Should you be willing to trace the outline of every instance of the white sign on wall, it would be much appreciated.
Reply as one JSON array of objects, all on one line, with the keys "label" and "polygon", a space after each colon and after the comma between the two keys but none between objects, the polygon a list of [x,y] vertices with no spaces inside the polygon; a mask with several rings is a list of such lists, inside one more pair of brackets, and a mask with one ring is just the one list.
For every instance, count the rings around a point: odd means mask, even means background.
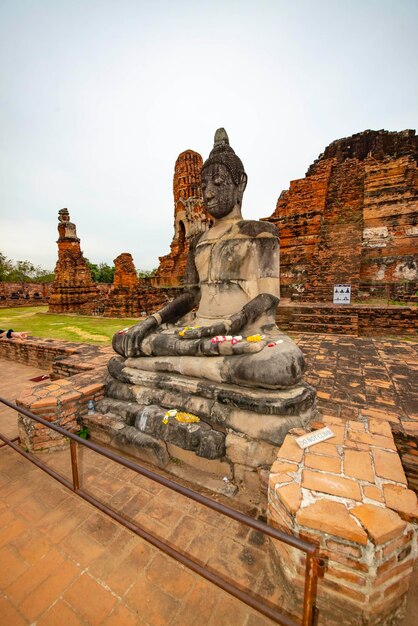
[{"label": "white sign on wall", "polygon": [[297,444],[303,449],[326,440],[335,436],[335,435],[328,426],[299,437],[296,440]]},{"label": "white sign on wall", "polygon": [[334,289],[333,302],[335,304],[350,304],[351,298],[351,284],[340,284],[338,285],[334,285]]}]

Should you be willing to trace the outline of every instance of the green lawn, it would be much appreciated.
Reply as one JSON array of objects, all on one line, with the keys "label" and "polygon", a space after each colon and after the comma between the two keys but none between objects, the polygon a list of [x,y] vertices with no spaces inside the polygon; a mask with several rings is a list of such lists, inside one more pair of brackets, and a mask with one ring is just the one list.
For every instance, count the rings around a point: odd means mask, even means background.
[{"label": "green lawn", "polygon": [[95,344],[105,344],[109,343],[114,333],[123,328],[131,326],[139,321],[138,319],[126,318],[119,319],[87,316],[56,314],[47,314],[48,306],[0,308],[0,328],[5,329],[12,328],[17,331],[27,331],[32,336]]}]

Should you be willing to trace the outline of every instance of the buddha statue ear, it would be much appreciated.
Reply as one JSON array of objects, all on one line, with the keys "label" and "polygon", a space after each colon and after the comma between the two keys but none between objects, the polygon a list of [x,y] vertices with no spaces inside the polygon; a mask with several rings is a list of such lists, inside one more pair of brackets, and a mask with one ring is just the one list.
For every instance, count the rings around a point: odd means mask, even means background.
[{"label": "buddha statue ear", "polygon": [[243,194],[246,188],[248,178],[246,173],[244,172],[243,171],[240,175],[240,179],[238,184],[238,188],[241,194]]}]

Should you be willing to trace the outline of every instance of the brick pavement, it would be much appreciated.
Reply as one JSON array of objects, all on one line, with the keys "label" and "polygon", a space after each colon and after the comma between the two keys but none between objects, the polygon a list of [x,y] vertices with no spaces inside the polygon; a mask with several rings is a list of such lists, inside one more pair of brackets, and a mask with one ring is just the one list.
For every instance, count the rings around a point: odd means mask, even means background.
[{"label": "brick pavement", "polygon": [[390,422],[395,431],[400,428],[411,433],[418,433],[418,341],[401,341],[378,338],[347,337],[334,335],[316,335],[304,333],[291,335],[304,353],[307,364],[305,379],[317,389],[318,407],[323,412],[344,418],[357,419],[360,412],[365,415]]},{"label": "brick pavement", "polygon": [[[13,626],[23,624],[46,626],[55,624],[166,626],[195,624],[204,621],[210,626],[260,626],[272,623],[167,557],[90,506],[11,450],[0,449],[0,561],[3,566],[0,572],[0,623]],[[181,497],[95,455],[84,451],[81,460],[84,486],[127,515],[135,519],[212,567],[236,578],[271,600],[278,600],[279,584],[274,589],[275,570],[260,536],[227,519],[222,525],[218,516],[193,503],[180,501]],[[417,421],[413,383],[417,368],[416,345],[405,342],[301,334],[295,338],[307,356],[307,380],[317,387],[320,410],[344,417],[353,417],[367,410],[379,419],[388,419],[394,424],[414,425]],[[8,362],[0,362],[1,394],[13,399],[39,370]],[[61,452],[44,457],[70,477],[69,454]],[[409,596],[410,613],[403,626],[409,626],[417,608],[416,582]],[[12,434],[13,426],[0,408],[0,418]]]}]

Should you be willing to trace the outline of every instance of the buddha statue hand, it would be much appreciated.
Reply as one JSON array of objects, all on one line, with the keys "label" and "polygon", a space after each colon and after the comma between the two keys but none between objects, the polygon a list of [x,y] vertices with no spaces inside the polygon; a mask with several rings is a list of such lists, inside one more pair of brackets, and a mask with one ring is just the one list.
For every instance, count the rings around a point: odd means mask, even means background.
[{"label": "buddha statue hand", "polygon": [[136,357],[141,355],[141,344],[143,340],[147,336],[158,327],[159,323],[156,316],[150,316],[143,321],[133,326],[126,330],[120,331],[113,336],[112,342],[112,346],[115,351],[122,356],[127,357]]},{"label": "buddha statue hand", "polygon": [[218,335],[237,335],[248,325],[253,324],[263,316],[269,316],[274,324],[275,313],[279,300],[276,296],[266,293],[261,293],[249,302],[237,313],[226,319],[209,326],[187,330],[182,337],[185,339],[198,339],[217,336]]}]

